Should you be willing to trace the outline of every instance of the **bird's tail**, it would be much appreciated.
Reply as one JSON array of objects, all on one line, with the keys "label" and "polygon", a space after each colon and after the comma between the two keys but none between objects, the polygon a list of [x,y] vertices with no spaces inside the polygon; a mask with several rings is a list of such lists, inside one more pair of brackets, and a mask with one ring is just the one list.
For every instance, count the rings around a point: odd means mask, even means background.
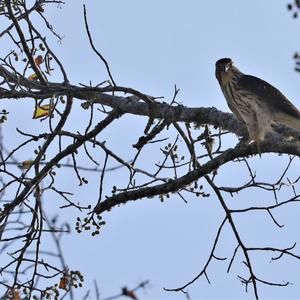
[{"label": "bird's tail", "polygon": [[277,114],[276,117],[275,121],[280,123],[284,125],[292,128],[300,132],[300,119],[297,118],[283,113],[281,114]]}]

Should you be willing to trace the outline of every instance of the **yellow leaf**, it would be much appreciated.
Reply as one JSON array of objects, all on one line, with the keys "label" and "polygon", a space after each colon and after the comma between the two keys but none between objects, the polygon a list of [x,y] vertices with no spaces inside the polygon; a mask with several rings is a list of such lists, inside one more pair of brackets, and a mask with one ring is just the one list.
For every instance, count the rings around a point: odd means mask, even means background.
[{"label": "yellow leaf", "polygon": [[48,116],[52,110],[53,106],[52,104],[48,104],[46,105],[36,106],[33,116],[33,119],[37,119],[43,117]]},{"label": "yellow leaf", "polygon": [[34,81],[38,80],[38,76],[34,73],[35,74],[31,74],[28,78],[29,80]]},{"label": "yellow leaf", "polygon": [[32,166],[34,161],[32,160],[25,160],[25,162],[24,160],[20,166],[19,164],[19,168],[22,169],[27,170]]}]

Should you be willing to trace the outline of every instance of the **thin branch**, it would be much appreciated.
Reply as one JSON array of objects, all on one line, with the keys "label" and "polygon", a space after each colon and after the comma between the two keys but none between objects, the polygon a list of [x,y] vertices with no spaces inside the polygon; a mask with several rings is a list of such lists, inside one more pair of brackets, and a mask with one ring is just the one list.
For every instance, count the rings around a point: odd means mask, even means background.
[{"label": "thin branch", "polygon": [[103,56],[96,48],[94,45],[89,28],[87,19],[87,15],[86,8],[85,4],[83,5],[84,13],[84,19],[85,23],[86,31],[88,35],[89,41],[91,46],[94,51],[102,61],[103,62],[105,66],[111,81],[114,87],[116,84],[113,78],[108,64],[106,60]]}]

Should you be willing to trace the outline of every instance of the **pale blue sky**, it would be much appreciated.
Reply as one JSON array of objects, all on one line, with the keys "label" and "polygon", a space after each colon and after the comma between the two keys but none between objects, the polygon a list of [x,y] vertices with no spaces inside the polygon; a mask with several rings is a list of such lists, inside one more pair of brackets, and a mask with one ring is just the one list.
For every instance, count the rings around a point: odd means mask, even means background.
[{"label": "pale blue sky", "polygon": [[[96,84],[108,78],[104,68],[90,48],[84,28],[82,3],[86,4],[91,32],[96,46],[109,62],[113,76],[119,85],[132,87],[153,96],[165,96],[167,102],[172,97],[175,83],[182,90],[178,98],[185,106],[214,106],[224,111],[229,111],[214,75],[214,65],[216,60],[222,57],[231,57],[243,72],[261,77],[278,87],[300,109],[299,85],[300,75],[293,71],[294,64],[292,57],[295,51],[300,49],[299,20],[294,20],[286,8],[286,1],[259,0],[247,1],[234,0],[220,1],[180,0],[148,1],[135,0],[85,1],[69,1],[60,9],[46,9],[45,14],[59,33],[65,36],[61,44],[49,38],[55,52],[65,65],[72,83]],[[184,295],[164,292],[162,287],[176,287],[185,283],[201,270],[208,254],[217,229],[223,218],[223,212],[214,196],[198,200],[188,196],[189,203],[185,204],[175,196],[163,203],[156,199],[148,199],[117,208],[104,216],[107,224],[98,238],[91,238],[89,234],[74,234],[64,239],[67,260],[71,269],[80,269],[85,276],[85,287],[78,295],[84,294],[88,286],[92,286],[94,278],[98,281],[102,297],[114,295],[125,285],[131,287],[146,279],[151,280],[151,288],[144,294],[140,292],[140,299],[184,299]],[[202,278],[189,288],[191,299],[253,299],[252,286],[247,294],[236,275],[247,275],[241,256],[236,259],[231,274],[226,274],[228,262],[213,262],[208,270],[211,286]],[[296,223],[291,221],[282,231],[276,230],[265,214],[249,215],[237,220],[244,237],[249,239],[249,244],[289,246],[297,235],[295,231]],[[300,286],[299,276],[300,266],[287,259],[277,265],[269,265],[270,258],[255,257],[257,271],[268,279],[291,280],[295,284],[286,288],[258,287],[264,299],[299,298]],[[125,116],[98,138],[107,141],[107,145],[126,159],[131,159],[135,153],[131,146],[142,133],[146,122],[146,118]],[[97,199],[99,178],[93,173],[85,174],[90,183],[87,187],[77,188],[73,171],[66,171],[59,175],[63,183],[78,193],[74,199],[86,204],[95,203]],[[41,130],[39,122],[30,120],[34,105],[30,102],[23,104],[22,110],[16,110],[19,103],[6,104],[17,123],[3,129],[7,136],[15,135],[15,126],[23,126],[25,131]],[[277,178],[287,163],[287,158],[274,155],[264,155],[262,160],[255,158],[251,161],[262,178]],[[218,182],[228,186],[234,180],[243,183],[246,179],[244,170],[231,165],[220,171]],[[238,207],[261,203],[269,195],[252,191],[232,199],[228,198],[232,206]],[[230,256],[236,245],[228,229],[223,236],[217,252],[221,257]],[[113,185],[124,186],[127,173],[123,170],[118,173],[109,173],[105,180],[105,193],[109,194]],[[88,121],[88,112],[83,112],[78,104],[68,126],[81,131]],[[157,145],[144,154],[141,166],[149,167],[148,163],[157,160],[160,154]],[[284,223],[297,218],[298,209],[280,211],[280,222]],[[55,213],[60,204],[55,197],[45,197],[45,205]],[[78,216],[77,211],[62,210],[60,220],[72,221],[72,217]],[[299,160],[295,161],[294,175],[299,169]],[[103,162],[103,154],[95,153],[98,160]],[[23,159],[30,158],[30,149]],[[291,192],[283,190],[283,197]],[[62,80],[54,75],[52,80]],[[19,140],[14,139],[12,145]]]}]

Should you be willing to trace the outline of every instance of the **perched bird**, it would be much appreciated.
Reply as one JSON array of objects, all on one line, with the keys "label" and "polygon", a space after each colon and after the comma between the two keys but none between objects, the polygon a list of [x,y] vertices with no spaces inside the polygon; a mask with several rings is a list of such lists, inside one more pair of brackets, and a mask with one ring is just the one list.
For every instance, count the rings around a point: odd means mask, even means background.
[{"label": "perched bird", "polygon": [[250,138],[249,142],[256,142],[258,151],[260,155],[260,142],[264,140],[266,132],[272,131],[271,123],[280,123],[300,131],[300,111],[277,89],[265,81],[256,77],[250,75],[246,75],[240,72],[238,68],[234,66],[233,61],[229,58],[222,58],[216,62],[216,69],[215,74],[230,109],[236,117],[238,119],[246,124]]}]

